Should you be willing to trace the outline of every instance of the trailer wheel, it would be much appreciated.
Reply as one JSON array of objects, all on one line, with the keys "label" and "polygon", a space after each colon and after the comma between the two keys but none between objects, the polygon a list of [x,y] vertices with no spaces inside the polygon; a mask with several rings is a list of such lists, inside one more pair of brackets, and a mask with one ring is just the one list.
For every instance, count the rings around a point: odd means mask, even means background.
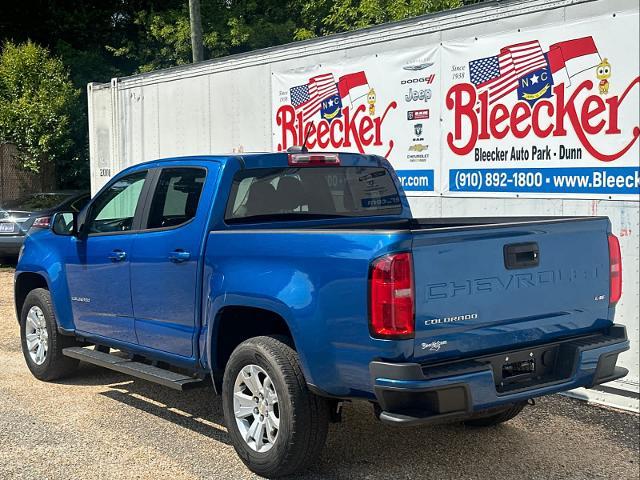
[{"label": "trailer wheel", "polygon": [[50,381],[67,376],[75,371],[79,361],[63,355],[62,349],[67,347],[76,345],[76,340],[72,337],[61,335],[57,329],[57,325],[49,291],[45,289],[40,288],[32,290],[27,296],[22,307],[20,322],[20,327],[22,351],[29,369],[36,378],[45,381]]},{"label": "trailer wheel", "polygon": [[475,427],[488,427],[497,425],[510,420],[517,416],[522,411],[526,405],[526,402],[506,406],[505,408],[497,413],[484,417],[468,419],[469,420],[464,421],[465,425]]},{"label": "trailer wheel", "polygon": [[281,339],[276,337],[261,336],[250,339],[240,344],[233,352],[226,366],[222,388],[224,417],[232,442],[237,453],[248,468],[259,475],[272,478],[292,474],[309,466],[319,455],[325,443],[329,420],[329,410],[326,400],[310,392],[303,376],[296,351]]}]

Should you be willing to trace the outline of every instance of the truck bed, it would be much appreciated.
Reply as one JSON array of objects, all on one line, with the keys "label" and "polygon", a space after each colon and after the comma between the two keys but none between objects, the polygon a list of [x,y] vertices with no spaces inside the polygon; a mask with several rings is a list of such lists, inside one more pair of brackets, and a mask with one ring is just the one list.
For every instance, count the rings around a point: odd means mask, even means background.
[{"label": "truck bed", "polygon": [[[264,264],[263,271],[276,271],[282,267],[271,265],[296,259],[296,270],[311,280],[325,309],[322,314],[326,327],[322,331],[340,331],[339,351],[350,357],[355,344],[365,343],[370,348],[382,349],[391,345],[369,338],[367,330],[367,274],[372,261],[390,251],[410,251],[412,255],[415,298],[415,338],[397,344],[405,358],[425,365],[540,344],[602,331],[611,325],[612,311],[609,306],[609,265],[607,237],[610,227],[607,217],[574,217],[537,216],[533,217],[479,217],[399,219],[384,221],[374,218],[346,222],[342,219],[295,223],[281,226],[269,223],[262,228],[256,226],[230,229],[221,238],[212,231],[211,249],[228,259],[237,254],[240,262],[256,255]],[[380,354],[380,358],[390,360],[398,355],[397,349],[389,347],[389,352]],[[281,260],[283,242],[287,244],[287,254]],[[259,230],[260,235],[244,235]],[[293,272],[286,279],[301,275]]]}]

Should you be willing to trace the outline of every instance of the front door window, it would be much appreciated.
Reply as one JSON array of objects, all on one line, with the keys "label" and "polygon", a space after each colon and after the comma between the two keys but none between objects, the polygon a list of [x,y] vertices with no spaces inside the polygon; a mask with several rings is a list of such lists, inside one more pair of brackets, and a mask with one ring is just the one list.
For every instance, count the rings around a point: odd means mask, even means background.
[{"label": "front door window", "polygon": [[133,227],[133,221],[141,192],[147,172],[138,172],[131,175],[124,177],[113,184],[94,201],[86,225],[87,233],[92,234],[121,232],[130,231]]}]

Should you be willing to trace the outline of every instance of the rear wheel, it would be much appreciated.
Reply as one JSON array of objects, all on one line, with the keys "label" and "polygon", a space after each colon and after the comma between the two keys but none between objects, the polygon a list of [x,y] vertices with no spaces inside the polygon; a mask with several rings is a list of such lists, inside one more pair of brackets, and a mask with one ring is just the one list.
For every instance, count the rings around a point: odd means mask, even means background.
[{"label": "rear wheel", "polygon": [[20,322],[22,351],[29,369],[36,378],[45,381],[49,381],[61,378],[74,372],[79,361],[62,355],[62,349],[67,347],[76,345],[75,338],[61,335],[58,331],[49,291],[45,289],[39,288],[28,293],[22,309]]},{"label": "rear wheel", "polygon": [[262,476],[271,477],[283,476],[297,472],[309,466],[319,455],[325,443],[329,419],[329,411],[327,401],[309,391],[300,367],[297,353],[280,338],[262,336],[250,339],[240,344],[233,352],[227,364],[223,382],[223,407],[226,425],[237,453],[250,470]]},{"label": "rear wheel", "polygon": [[526,402],[510,405],[496,413],[483,417],[470,419],[465,421],[465,425],[475,427],[488,427],[497,425],[510,420],[517,416],[522,411],[526,405]]}]

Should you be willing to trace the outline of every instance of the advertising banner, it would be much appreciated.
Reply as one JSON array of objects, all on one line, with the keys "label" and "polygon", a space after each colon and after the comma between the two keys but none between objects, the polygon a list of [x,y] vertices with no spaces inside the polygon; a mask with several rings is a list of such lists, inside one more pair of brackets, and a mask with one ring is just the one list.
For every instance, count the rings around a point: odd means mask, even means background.
[{"label": "advertising banner", "polygon": [[442,70],[444,99],[442,112],[443,126],[442,188],[445,194],[466,194],[494,196],[498,194],[553,197],[637,199],[639,191],[639,110],[638,15],[605,18],[521,33],[472,40],[465,43],[443,45]]},{"label": "advertising banner", "polygon": [[273,147],[277,152],[305,142],[310,150],[349,151],[385,155],[396,169],[403,187],[411,195],[625,199],[638,201],[640,193],[640,86],[638,44],[638,14],[607,17],[459,42],[448,42],[415,50],[400,50],[272,74]]},{"label": "advertising banner", "polygon": [[274,112],[272,121],[274,150],[281,151],[304,142],[310,150],[345,151],[380,155],[388,158],[396,170],[405,190],[420,194],[439,192],[440,143],[439,116],[440,107],[439,48],[430,49],[412,50],[374,55],[327,65],[317,65],[272,75],[273,108]]}]

